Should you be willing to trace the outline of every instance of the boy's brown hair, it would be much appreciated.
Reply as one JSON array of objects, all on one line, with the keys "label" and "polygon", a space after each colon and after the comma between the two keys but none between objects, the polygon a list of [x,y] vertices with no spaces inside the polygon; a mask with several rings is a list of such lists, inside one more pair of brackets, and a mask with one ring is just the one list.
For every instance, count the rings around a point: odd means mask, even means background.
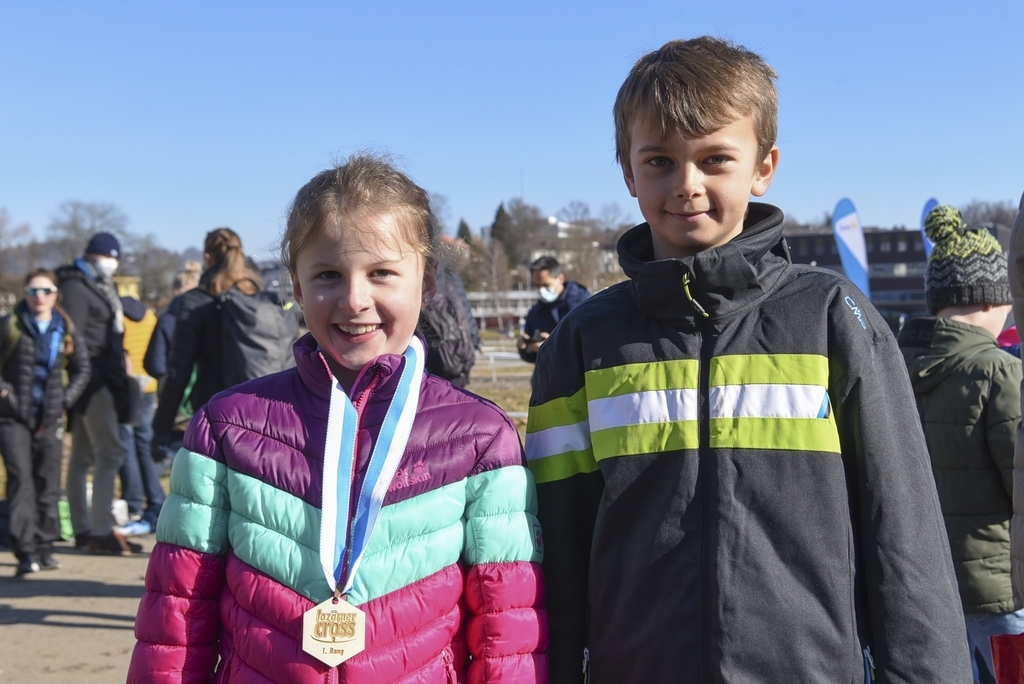
[{"label": "boy's brown hair", "polygon": [[775,144],[777,133],[777,91],[775,86],[776,72],[762,57],[738,45],[710,36],[703,36],[686,41],[674,40],[639,59],[620,88],[613,109],[616,134],[616,159],[627,174],[632,175],[630,164],[631,127],[638,118],[648,116],[660,121],[663,131],[673,130],[688,137],[707,135],[742,116],[752,115],[758,146],[758,161],[764,159]]}]

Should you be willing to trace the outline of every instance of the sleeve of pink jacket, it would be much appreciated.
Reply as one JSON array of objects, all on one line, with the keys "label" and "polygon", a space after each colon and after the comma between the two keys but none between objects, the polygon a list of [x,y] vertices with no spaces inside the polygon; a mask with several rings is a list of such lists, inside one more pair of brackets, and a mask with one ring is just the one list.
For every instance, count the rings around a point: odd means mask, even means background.
[{"label": "sleeve of pink jacket", "polygon": [[219,600],[225,582],[224,559],[227,549],[228,498],[225,484],[226,466],[215,458],[218,454],[210,434],[205,412],[201,410],[192,420],[183,448],[176,455],[170,480],[170,493],[163,506],[157,528],[157,543],[152,552],[145,580],[145,593],[140,603],[135,626],[136,643],[128,673],[128,684],[203,683],[212,681],[217,660],[220,635]]},{"label": "sleeve of pink jacket", "polygon": [[540,567],[543,551],[533,476],[526,467],[518,434],[508,419],[481,456],[476,472],[466,480],[467,494],[464,561],[468,566],[464,596],[469,616],[466,625],[467,644],[472,657],[468,672],[468,684],[546,684],[548,680],[547,654],[548,628],[542,572]]}]

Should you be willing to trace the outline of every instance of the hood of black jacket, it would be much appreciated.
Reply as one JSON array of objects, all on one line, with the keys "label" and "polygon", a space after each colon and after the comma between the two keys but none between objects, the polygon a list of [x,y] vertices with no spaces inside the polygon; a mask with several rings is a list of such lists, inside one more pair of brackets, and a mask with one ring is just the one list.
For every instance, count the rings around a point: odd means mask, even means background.
[{"label": "hood of black jacket", "polygon": [[[689,257],[655,260],[650,225],[645,223],[632,228],[621,237],[617,247],[620,265],[631,280],[632,291],[639,307],[644,313],[658,318],[687,319],[699,316],[712,320],[730,315],[754,304],[771,291],[790,263],[789,252],[782,235],[784,215],[781,210],[768,204],[751,203],[741,233],[728,243],[698,253]],[[684,275],[688,283],[684,289]]]}]

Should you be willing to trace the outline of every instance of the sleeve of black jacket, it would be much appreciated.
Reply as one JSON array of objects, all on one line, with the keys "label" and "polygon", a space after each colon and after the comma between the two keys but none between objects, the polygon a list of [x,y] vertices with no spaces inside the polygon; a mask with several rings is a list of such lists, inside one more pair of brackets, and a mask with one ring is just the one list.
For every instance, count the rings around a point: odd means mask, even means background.
[{"label": "sleeve of black jacket", "polygon": [[68,384],[64,391],[64,409],[69,411],[88,386],[92,374],[89,352],[83,336],[79,330],[72,324],[72,350],[67,359]]},{"label": "sleeve of black jacket", "polygon": [[906,368],[891,331],[870,304],[860,305],[862,295],[852,289],[837,296],[830,307],[830,386],[848,475],[859,572],[861,576],[858,620],[862,638],[871,647],[879,684],[928,682],[933,684],[970,682],[972,677],[960,600],[927,450]]},{"label": "sleeve of black jacket", "polygon": [[583,681],[582,666],[588,631],[588,601],[589,561],[596,514],[604,483],[590,447],[580,339],[572,326],[563,325],[546,341],[534,374],[526,441],[529,464],[537,482],[538,512],[545,543],[544,568],[551,638],[549,650],[551,684],[579,683]]},{"label": "sleeve of black jacket", "polygon": [[199,353],[203,331],[198,306],[192,305],[199,297],[189,297],[179,312],[174,326],[167,363],[167,373],[160,391],[156,410],[153,421],[154,443],[164,442],[170,435]]}]

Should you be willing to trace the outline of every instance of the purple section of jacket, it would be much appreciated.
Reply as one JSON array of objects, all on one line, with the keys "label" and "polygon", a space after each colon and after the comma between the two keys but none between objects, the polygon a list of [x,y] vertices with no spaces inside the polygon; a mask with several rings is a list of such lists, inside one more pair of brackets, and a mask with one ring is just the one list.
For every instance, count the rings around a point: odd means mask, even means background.
[{"label": "purple section of jacket", "polygon": [[[321,508],[322,464],[331,390],[331,374],[311,335],[306,335],[295,344],[296,367],[234,387],[215,396],[206,408],[208,421],[192,421],[185,447],[225,462],[227,466],[295,495],[317,508]],[[495,455],[492,460],[479,462],[467,473],[466,455],[483,453],[492,439],[508,440],[516,434],[499,428],[512,422],[493,404],[428,374],[421,387],[419,406],[408,444],[384,504],[388,505],[486,470],[525,463],[520,449],[513,444],[489,451]],[[350,395],[360,414],[360,428],[357,440],[357,485],[361,481],[373,446],[393,396],[404,359],[397,355],[382,355],[358,376]],[[231,430],[232,438],[215,443],[213,431]],[[266,449],[274,449],[275,458],[265,458]]]}]

